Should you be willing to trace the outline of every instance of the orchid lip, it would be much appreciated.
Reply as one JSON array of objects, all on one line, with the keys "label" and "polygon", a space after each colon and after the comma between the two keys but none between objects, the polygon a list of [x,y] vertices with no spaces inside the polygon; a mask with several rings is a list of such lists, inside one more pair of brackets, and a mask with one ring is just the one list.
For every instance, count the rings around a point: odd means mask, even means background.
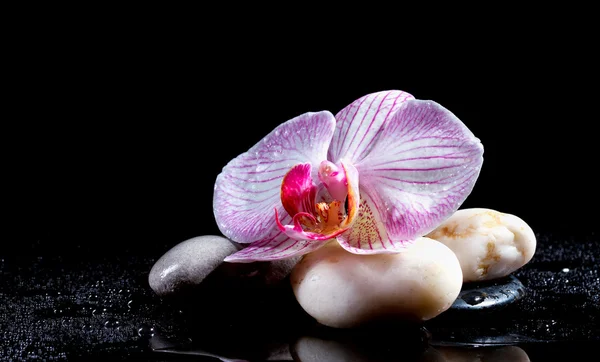
[{"label": "orchid lip", "polygon": [[[346,208],[346,198],[356,199],[358,180],[352,172],[352,184],[348,181],[346,167],[352,166],[346,166],[342,163],[340,168],[326,160],[320,164],[319,176],[330,184],[329,190],[336,190],[338,195],[318,195],[320,201],[317,200],[316,187],[312,181],[312,166],[308,163],[298,164],[291,168],[284,177],[281,187],[281,198],[283,206],[292,220],[292,225],[283,225],[279,219],[279,211],[275,208],[276,223],[279,230],[291,238],[299,240],[324,240],[335,237],[346,231],[351,225],[356,213],[355,201],[352,201],[352,208]],[[344,197],[340,200],[336,197]],[[352,186],[355,190],[350,190]]]},{"label": "orchid lip", "polygon": [[312,231],[305,231],[302,227],[300,219],[303,217],[307,217],[308,219],[316,224],[318,222],[314,216],[308,213],[299,213],[293,216],[293,225],[283,225],[279,219],[277,209],[275,209],[275,215],[277,224],[280,231],[292,239],[299,240],[305,240],[324,241],[336,237],[346,231],[348,229],[341,229],[328,233],[323,233],[318,230]]}]

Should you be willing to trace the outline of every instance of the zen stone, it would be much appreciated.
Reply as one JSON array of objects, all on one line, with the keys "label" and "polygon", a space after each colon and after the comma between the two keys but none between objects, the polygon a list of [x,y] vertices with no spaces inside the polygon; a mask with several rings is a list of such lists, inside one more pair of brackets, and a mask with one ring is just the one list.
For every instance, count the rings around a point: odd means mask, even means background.
[{"label": "zen stone", "polygon": [[536,251],[536,237],[530,226],[521,219],[516,216],[489,209],[476,208],[457,211],[426,237],[440,241],[449,247],[457,256],[462,269],[464,282],[489,280],[504,277],[520,268],[530,261]]},{"label": "zen stone", "polygon": [[460,311],[494,311],[499,310],[521,299],[526,294],[524,285],[515,277],[511,275],[504,278],[496,279],[489,281],[474,283],[464,283],[461,291],[458,297],[450,308],[449,312]]},{"label": "zen stone", "polygon": [[242,249],[243,245],[235,243],[221,236],[209,235],[196,237],[182,242],[172,248],[156,261],[149,274],[148,279],[149,285],[157,295],[162,296],[172,295],[190,287],[198,286],[208,278],[211,285],[223,289],[234,289],[240,285],[249,286],[267,286],[277,284],[286,278],[299,258],[294,258],[271,262],[241,263],[223,263],[224,258]]},{"label": "zen stone", "polygon": [[212,235],[207,235],[189,239],[178,244],[165,253],[162,257],[155,262],[149,274],[148,281],[150,286],[158,296],[163,296],[171,294],[175,292],[180,288],[187,285],[198,285],[212,272],[223,263],[224,258],[240,250],[233,242],[223,237]]},{"label": "zen stone", "polygon": [[448,309],[459,294],[462,284],[462,275],[459,262],[454,253],[443,244],[428,238],[419,238],[403,252],[394,254],[356,255],[348,252],[336,243],[331,243],[303,257],[293,270],[290,279],[296,299],[305,311],[323,325],[336,328],[349,328],[380,321],[396,320],[418,322],[433,318]]}]

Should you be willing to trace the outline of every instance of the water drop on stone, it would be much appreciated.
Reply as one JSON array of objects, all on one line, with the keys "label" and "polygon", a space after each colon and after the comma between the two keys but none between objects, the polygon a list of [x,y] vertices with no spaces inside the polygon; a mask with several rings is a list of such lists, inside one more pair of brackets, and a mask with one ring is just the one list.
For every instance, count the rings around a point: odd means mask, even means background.
[{"label": "water drop on stone", "polygon": [[467,304],[472,305],[477,305],[484,301],[486,296],[482,293],[478,292],[472,292],[462,296],[462,298]]},{"label": "water drop on stone", "polygon": [[138,335],[143,338],[149,338],[153,336],[154,336],[155,331],[154,327],[152,327],[146,324],[142,324],[138,329]]},{"label": "water drop on stone", "polygon": [[104,326],[107,328],[117,328],[120,326],[120,322],[115,318],[109,318],[105,321]]}]

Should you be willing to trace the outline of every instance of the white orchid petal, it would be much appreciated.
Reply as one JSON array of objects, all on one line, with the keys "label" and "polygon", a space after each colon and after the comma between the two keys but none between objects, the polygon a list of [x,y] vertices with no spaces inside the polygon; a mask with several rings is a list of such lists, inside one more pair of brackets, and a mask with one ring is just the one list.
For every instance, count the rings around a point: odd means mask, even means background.
[{"label": "white orchid petal", "polygon": [[225,236],[239,243],[250,243],[265,237],[272,230],[277,228],[273,210],[276,206],[282,216],[286,214],[280,200],[280,188],[284,176],[295,164],[308,162],[317,166],[325,157],[336,124],[331,112],[324,111],[315,113],[306,113],[282,124],[249,150],[229,162],[217,177],[214,193],[213,204],[214,214],[218,227]]},{"label": "white orchid petal", "polygon": [[396,241],[410,240],[428,233],[457,209],[471,192],[480,171],[483,160],[483,146],[467,127],[452,113],[434,101],[410,100],[405,103],[384,127],[376,143],[365,158],[354,166],[359,170],[361,191],[367,193],[385,226],[389,239]]},{"label": "white orchid petal", "polygon": [[392,117],[404,102],[415,98],[408,93],[397,90],[391,90],[368,94],[356,100],[336,114],[336,129],[328,153],[329,161],[337,164],[342,158],[353,164],[363,159],[369,152],[382,130],[382,126]]}]

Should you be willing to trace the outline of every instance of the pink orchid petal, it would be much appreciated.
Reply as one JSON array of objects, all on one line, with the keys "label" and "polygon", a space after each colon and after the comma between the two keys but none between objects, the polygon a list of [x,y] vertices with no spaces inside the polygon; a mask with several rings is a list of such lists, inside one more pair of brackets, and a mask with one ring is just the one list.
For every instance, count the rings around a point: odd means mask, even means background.
[{"label": "pink orchid petal", "polygon": [[[315,240],[295,240],[289,237],[276,228],[271,233],[264,238],[251,244],[247,247],[225,258],[224,261],[229,262],[246,263],[258,261],[267,261],[283,259],[306,254],[319,248],[327,243],[331,239],[321,241]],[[291,218],[287,215],[285,222],[287,223],[291,222]]]},{"label": "pink orchid petal", "polygon": [[410,240],[428,233],[455,211],[471,192],[479,174],[483,160],[483,146],[467,127],[452,113],[434,101],[410,100],[405,103],[385,126],[371,152],[361,161],[355,165],[360,174],[361,192],[368,194],[374,207],[385,226],[389,239],[396,241]]},{"label": "pink orchid petal", "polygon": [[312,179],[311,174],[312,168],[310,163],[305,163],[296,165],[289,170],[284,177],[281,186],[281,201],[285,210],[290,215],[295,215],[302,212],[314,213],[315,207],[315,201],[317,188]]},{"label": "pink orchid petal", "polygon": [[[248,151],[240,155],[228,163],[217,177],[214,193],[213,206],[215,218],[220,231],[227,237],[237,242],[248,243],[264,238],[272,230],[277,228],[276,222],[273,216],[273,208],[277,207],[281,214],[285,214],[280,199],[280,190],[282,179],[293,165],[308,162],[316,166],[324,159],[335,127],[335,121],[331,112],[323,111],[315,113],[306,113],[283,123]],[[317,179],[316,169],[313,177]]]},{"label": "pink orchid petal", "polygon": [[389,240],[385,226],[380,214],[371,199],[369,195],[364,192],[361,195],[359,210],[357,217],[354,223],[350,229],[337,237],[339,244],[348,251],[355,254],[370,254],[395,253],[403,250],[412,243],[412,240]]},{"label": "pink orchid petal", "polygon": [[336,164],[343,158],[354,164],[363,159],[374,145],[377,138],[382,131],[382,127],[396,112],[404,102],[415,98],[407,92],[392,90],[368,94],[356,100],[336,114],[336,129],[328,153],[328,160]]}]

